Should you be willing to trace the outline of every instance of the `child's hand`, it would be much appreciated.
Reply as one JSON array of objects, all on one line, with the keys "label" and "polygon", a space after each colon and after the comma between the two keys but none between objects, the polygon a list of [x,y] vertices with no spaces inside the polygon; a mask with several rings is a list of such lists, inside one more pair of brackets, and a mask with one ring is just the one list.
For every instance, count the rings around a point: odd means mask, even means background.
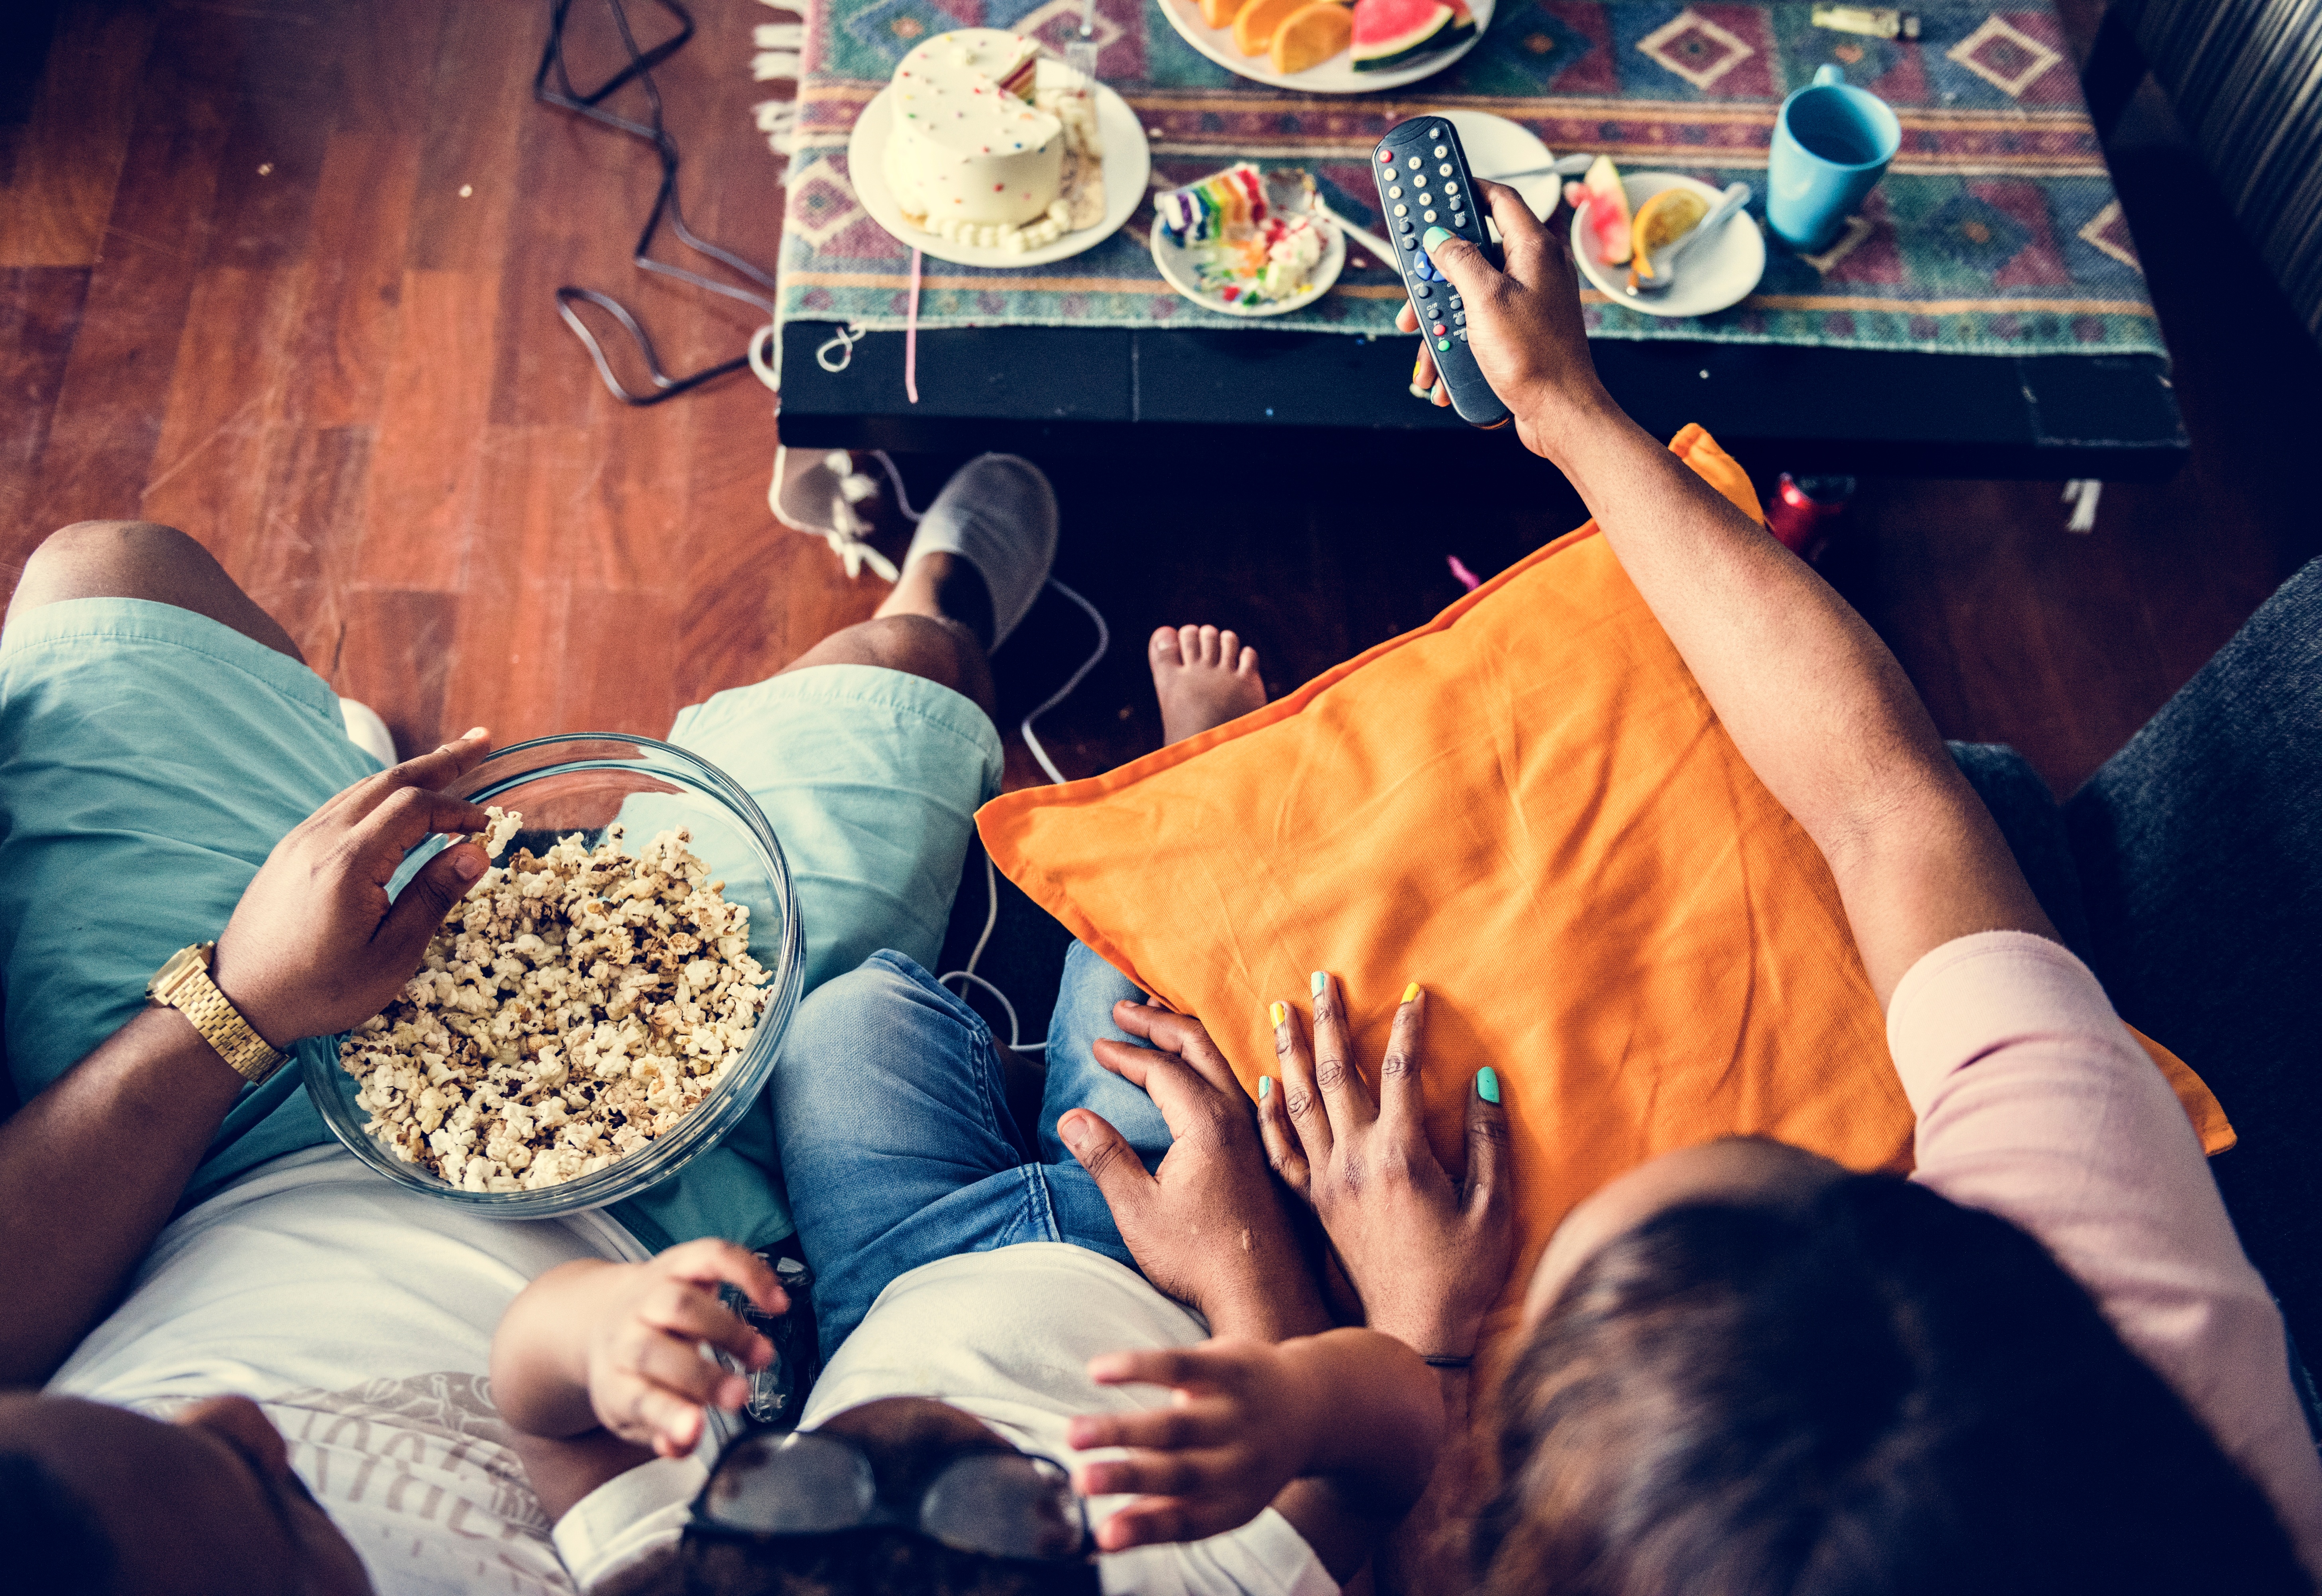
[{"label": "child's hand", "polygon": [[644,1263],[611,1266],[590,1282],[598,1305],[585,1332],[586,1388],[598,1422],[620,1438],[672,1458],[690,1453],[702,1435],[705,1404],[736,1409],[747,1399],[750,1382],[702,1355],[700,1343],[724,1349],[754,1371],[773,1358],[772,1344],[717,1299],[718,1282],[736,1285],[762,1312],[787,1312],[788,1299],[772,1268],[754,1252],[713,1237],[679,1245]]},{"label": "child's hand", "polygon": [[1098,1385],[1149,1384],[1173,1387],[1173,1405],[1138,1412],[1078,1417],[1069,1424],[1068,1443],[1078,1451],[1115,1445],[1131,1449],[1124,1458],[1083,1465],[1074,1483],[1084,1496],[1139,1493],[1097,1529],[1097,1543],[1108,1553],[1140,1545],[1200,1539],[1246,1525],[1308,1469],[1316,1426],[1315,1392],[1303,1367],[1276,1346],[1248,1340],[1215,1340],[1190,1348],[1111,1353],[1090,1361],[1089,1374]]}]

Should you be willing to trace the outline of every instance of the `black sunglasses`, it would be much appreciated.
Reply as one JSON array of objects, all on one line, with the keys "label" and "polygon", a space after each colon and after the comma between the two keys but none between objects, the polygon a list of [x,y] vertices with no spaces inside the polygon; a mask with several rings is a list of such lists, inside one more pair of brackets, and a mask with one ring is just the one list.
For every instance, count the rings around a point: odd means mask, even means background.
[{"label": "black sunglasses", "polygon": [[927,1477],[913,1503],[901,1507],[881,1500],[871,1455],[850,1437],[815,1431],[763,1430],[746,1435],[725,1450],[692,1506],[688,1533],[745,1538],[826,1535],[876,1526],[899,1526],[958,1550],[1012,1560],[1065,1562],[1086,1558],[1091,1541],[1084,1509],[1065,1466],[1051,1458],[1013,1451],[962,1448]]}]

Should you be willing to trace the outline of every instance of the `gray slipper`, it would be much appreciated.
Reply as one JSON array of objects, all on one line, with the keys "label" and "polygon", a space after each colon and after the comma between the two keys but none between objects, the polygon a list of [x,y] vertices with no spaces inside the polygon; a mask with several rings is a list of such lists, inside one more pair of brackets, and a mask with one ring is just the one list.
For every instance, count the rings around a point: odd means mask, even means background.
[{"label": "gray slipper", "polygon": [[955,554],[974,565],[983,580],[992,602],[995,651],[1029,610],[1046,582],[1059,536],[1056,499],[1045,474],[1029,461],[1010,454],[984,454],[953,474],[919,523],[903,563],[905,571],[929,552]]}]

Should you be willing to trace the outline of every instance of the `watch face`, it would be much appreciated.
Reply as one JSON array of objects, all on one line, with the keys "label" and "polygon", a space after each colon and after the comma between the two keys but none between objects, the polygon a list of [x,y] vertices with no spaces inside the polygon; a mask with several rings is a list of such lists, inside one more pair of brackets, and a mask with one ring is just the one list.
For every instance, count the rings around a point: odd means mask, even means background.
[{"label": "watch face", "polygon": [[180,950],[170,958],[149,982],[149,995],[158,998],[166,997],[190,969],[207,967],[207,949],[197,944]]}]

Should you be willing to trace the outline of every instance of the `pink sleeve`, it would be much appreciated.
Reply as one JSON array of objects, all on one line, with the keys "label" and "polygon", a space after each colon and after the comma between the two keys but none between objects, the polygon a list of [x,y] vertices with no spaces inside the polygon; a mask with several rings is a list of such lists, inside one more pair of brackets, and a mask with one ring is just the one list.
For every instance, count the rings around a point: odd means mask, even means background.
[{"label": "pink sleeve", "polygon": [[2263,1280],[2242,1252],[2194,1132],[2170,1086],[2120,1022],[2092,973],[2062,946],[2026,932],[1994,931],[1958,939],[1926,954],[1898,984],[1888,1014],[1889,1048],[1916,1118],[1916,1179],[1958,1203],[2003,1215],[2036,1237],[2091,1294],[2126,1344],[2168,1380],[2269,1497],[2309,1571],[2322,1575],[2322,1465],[2289,1381],[2284,1325]]}]

